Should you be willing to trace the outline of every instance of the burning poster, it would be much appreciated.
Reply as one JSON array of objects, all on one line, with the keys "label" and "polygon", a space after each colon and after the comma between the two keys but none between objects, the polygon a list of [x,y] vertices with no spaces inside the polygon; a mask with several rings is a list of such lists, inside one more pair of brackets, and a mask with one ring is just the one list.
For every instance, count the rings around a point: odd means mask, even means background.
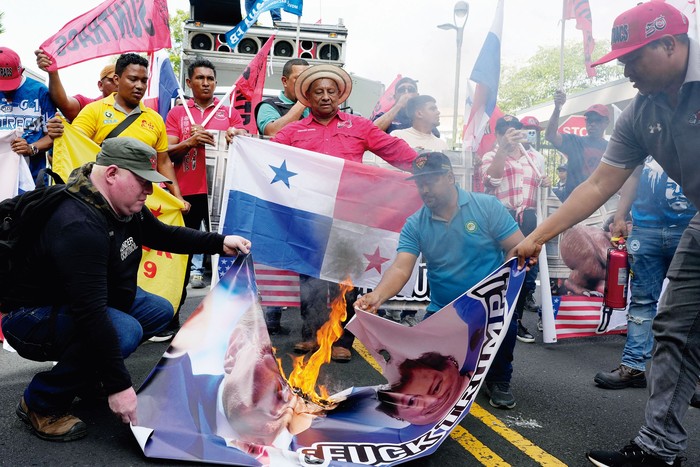
[{"label": "burning poster", "polygon": [[[331,396],[315,386],[320,366],[330,360],[330,346],[339,333],[339,322],[327,322],[318,340],[322,348],[310,357],[300,357],[293,373],[286,377],[271,345],[257,297],[252,257],[238,257],[233,267],[210,292],[184,326],[138,392],[138,426],[131,427],[146,456],[151,457],[249,466],[268,465],[312,466],[394,465],[433,453],[468,412],[508,326],[524,276],[512,259],[429,319],[410,329],[360,311],[348,326],[382,365],[388,385],[352,387]],[[343,293],[331,307],[345,313]]]}]

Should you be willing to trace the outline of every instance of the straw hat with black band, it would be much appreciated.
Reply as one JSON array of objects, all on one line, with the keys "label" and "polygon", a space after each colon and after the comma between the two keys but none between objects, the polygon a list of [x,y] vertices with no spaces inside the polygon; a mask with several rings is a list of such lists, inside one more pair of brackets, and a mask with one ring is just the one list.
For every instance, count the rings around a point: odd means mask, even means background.
[{"label": "straw hat with black band", "polygon": [[310,107],[310,103],[306,96],[311,85],[315,81],[319,79],[326,78],[332,79],[337,85],[340,93],[338,102],[341,103],[346,101],[352,90],[352,80],[349,74],[343,69],[337,66],[324,64],[312,66],[303,71],[298,77],[295,84],[295,91],[298,101],[305,105],[306,107]]}]

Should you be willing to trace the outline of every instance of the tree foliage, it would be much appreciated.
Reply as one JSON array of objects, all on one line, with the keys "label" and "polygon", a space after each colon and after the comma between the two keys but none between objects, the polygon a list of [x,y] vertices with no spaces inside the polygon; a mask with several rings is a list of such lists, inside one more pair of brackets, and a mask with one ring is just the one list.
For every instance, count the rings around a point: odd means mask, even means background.
[{"label": "tree foliage", "polygon": [[[540,47],[537,53],[527,60],[525,66],[503,66],[501,74],[501,81],[499,86],[498,105],[504,112],[511,113],[551,100],[555,90],[559,87],[560,67],[560,55],[558,46],[551,47]],[[614,65],[606,65],[597,67],[597,76],[593,78],[588,78],[584,65],[583,54],[583,45],[581,41],[572,41],[565,44],[564,51],[564,91],[568,94],[619,79],[624,77],[622,67]],[[608,41],[597,41],[593,57],[600,57],[611,49]]]},{"label": "tree foliage", "polygon": [[169,21],[172,41],[172,46],[169,50],[170,61],[172,63],[175,75],[179,77],[181,62],[181,54],[183,46],[184,32],[184,28],[183,28],[185,21],[189,19],[189,12],[178,8],[173,16],[172,14]]},{"label": "tree foliage", "polygon": [[4,12],[0,12],[0,34],[4,33],[3,20]]}]

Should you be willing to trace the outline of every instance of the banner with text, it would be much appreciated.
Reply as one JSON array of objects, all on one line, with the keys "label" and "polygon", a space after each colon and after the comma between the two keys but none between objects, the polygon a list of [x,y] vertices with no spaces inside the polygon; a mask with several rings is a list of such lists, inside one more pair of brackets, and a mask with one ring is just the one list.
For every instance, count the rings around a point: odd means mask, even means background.
[{"label": "banner with text", "polygon": [[171,39],[169,27],[169,15],[166,0],[106,0],[98,6],[67,23],[62,29],[42,43],[39,47],[53,60],[47,71],[52,71],[99,57],[130,52],[148,52],[171,47]]}]

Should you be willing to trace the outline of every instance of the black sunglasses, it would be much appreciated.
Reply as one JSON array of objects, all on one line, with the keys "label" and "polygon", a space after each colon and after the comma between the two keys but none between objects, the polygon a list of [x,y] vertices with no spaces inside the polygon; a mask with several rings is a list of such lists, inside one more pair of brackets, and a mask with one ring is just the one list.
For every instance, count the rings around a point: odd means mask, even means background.
[{"label": "black sunglasses", "polygon": [[407,86],[403,87],[400,87],[396,89],[396,93],[398,94],[407,93],[415,93],[417,92],[417,88],[413,86]]}]

